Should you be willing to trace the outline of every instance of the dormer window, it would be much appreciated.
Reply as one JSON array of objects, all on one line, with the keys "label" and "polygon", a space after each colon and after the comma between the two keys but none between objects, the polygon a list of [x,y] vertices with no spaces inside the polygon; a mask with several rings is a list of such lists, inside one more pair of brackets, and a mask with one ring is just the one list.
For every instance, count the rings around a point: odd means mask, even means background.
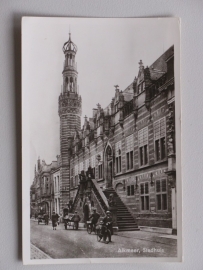
[{"label": "dormer window", "polygon": [[118,102],[115,106],[115,112],[118,112]]},{"label": "dormer window", "polygon": [[145,83],[143,80],[138,86],[138,94],[142,93],[145,89]]}]

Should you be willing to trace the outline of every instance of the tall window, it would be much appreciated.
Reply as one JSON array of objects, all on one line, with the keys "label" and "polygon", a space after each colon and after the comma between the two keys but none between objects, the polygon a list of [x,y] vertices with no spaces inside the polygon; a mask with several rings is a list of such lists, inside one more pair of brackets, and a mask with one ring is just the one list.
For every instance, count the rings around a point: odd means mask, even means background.
[{"label": "tall window", "polygon": [[126,164],[127,170],[129,170],[133,169],[133,134],[129,135],[131,136],[126,137]]},{"label": "tall window", "polygon": [[134,185],[131,185],[127,186],[127,196],[133,196],[134,194]]},{"label": "tall window", "polygon": [[59,192],[60,191],[60,187],[59,176],[57,176],[57,191]]},{"label": "tall window", "polygon": [[85,160],[85,169],[84,167],[85,173],[88,169],[89,165],[89,159]]},{"label": "tall window", "polygon": [[83,162],[80,162],[80,166],[79,173],[82,173],[80,172],[84,170]]},{"label": "tall window", "polygon": [[155,149],[155,155],[156,161],[158,161],[164,159],[166,156],[166,124],[165,117],[160,119],[154,123],[154,131]]},{"label": "tall window", "polygon": [[144,211],[149,210],[149,183],[147,182],[143,183],[141,183],[140,185],[140,189],[141,205],[141,210]]},{"label": "tall window", "polygon": [[156,200],[157,210],[167,210],[167,192],[166,179],[161,179],[163,180],[157,180],[156,183]]},{"label": "tall window", "polygon": [[120,173],[121,171],[121,141],[117,142],[115,145],[115,149],[116,163],[116,173]]},{"label": "tall window", "polygon": [[75,165],[75,180],[73,185],[75,186],[78,185],[78,165]]},{"label": "tall window", "polygon": [[139,150],[140,162],[140,166],[142,166],[148,164],[148,127],[146,127],[142,129],[138,132],[138,140]]},{"label": "tall window", "polygon": [[99,164],[98,168],[99,172],[99,179],[102,179],[103,177],[103,164]]},{"label": "tall window", "polygon": [[100,156],[100,160],[98,160],[98,179],[102,179],[103,177],[103,152],[100,152],[100,154],[99,152],[97,156]]},{"label": "tall window", "polygon": [[71,189],[73,186],[73,168],[71,168],[71,171],[70,184]]},{"label": "tall window", "polygon": [[56,177],[54,177],[54,192],[56,192]]},{"label": "tall window", "polygon": [[91,157],[91,166],[93,171],[94,177],[95,179],[95,155]]}]

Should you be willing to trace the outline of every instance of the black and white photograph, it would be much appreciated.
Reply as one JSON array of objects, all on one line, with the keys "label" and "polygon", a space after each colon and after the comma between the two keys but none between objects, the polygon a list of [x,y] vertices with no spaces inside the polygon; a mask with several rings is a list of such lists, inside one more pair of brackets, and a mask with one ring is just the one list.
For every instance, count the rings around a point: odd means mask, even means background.
[{"label": "black and white photograph", "polygon": [[181,138],[180,117],[181,113],[180,90],[180,22],[178,18],[85,18],[23,17],[22,22],[22,147],[23,239],[23,264],[99,263],[104,262],[182,262],[182,191],[181,168]]}]

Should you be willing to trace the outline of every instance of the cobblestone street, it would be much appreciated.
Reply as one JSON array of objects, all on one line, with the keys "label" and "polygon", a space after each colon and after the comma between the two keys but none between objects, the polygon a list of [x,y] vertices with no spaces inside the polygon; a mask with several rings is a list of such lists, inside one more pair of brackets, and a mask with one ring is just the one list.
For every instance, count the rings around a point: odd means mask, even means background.
[{"label": "cobblestone street", "polygon": [[58,258],[56,259],[69,258],[95,258],[134,257],[177,257],[177,241],[174,236],[165,235],[156,233],[151,233],[142,231],[120,232],[112,236],[112,243],[106,244],[102,242],[98,242],[95,234],[89,235],[83,227],[76,231],[71,228],[67,230],[64,229],[63,222],[58,226],[56,231],[52,229],[51,224],[47,226],[43,224],[38,225],[35,221],[31,220],[31,258],[34,259]]}]

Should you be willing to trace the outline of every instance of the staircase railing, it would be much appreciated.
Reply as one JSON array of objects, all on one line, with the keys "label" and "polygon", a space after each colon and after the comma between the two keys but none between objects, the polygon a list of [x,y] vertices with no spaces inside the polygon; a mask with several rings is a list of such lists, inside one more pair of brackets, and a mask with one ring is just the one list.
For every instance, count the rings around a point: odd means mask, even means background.
[{"label": "staircase railing", "polygon": [[95,179],[92,179],[92,184],[93,182],[92,188],[94,192],[95,195],[100,203],[101,207],[105,210],[103,211],[107,211],[109,206],[108,207],[108,202],[106,197],[98,184]]}]

